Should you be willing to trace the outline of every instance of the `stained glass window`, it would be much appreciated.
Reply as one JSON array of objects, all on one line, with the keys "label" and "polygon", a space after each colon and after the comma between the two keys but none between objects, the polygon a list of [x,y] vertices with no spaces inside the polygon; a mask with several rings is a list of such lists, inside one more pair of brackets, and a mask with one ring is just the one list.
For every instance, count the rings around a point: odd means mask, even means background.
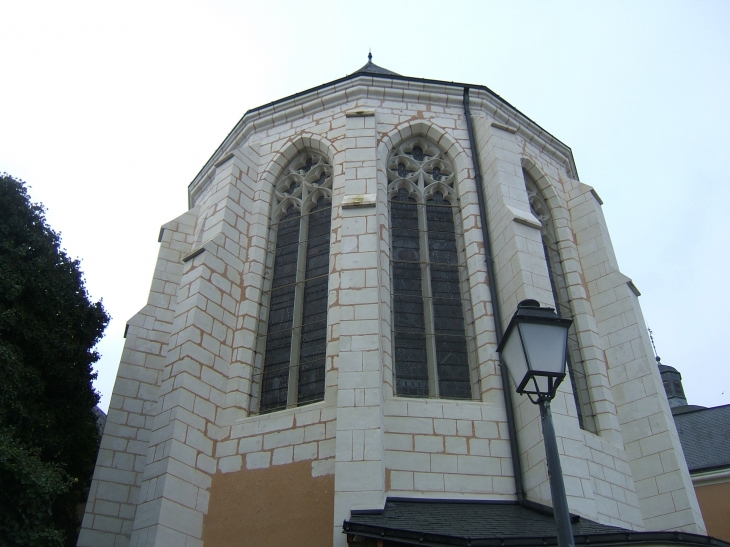
[{"label": "stained glass window", "polygon": [[319,401],[324,398],[327,321],[328,283],[331,219],[332,171],[324,157],[312,152],[304,152],[293,160],[275,185],[272,224],[272,230],[275,235],[274,260],[271,287],[267,292],[269,313],[265,344],[265,354],[261,377],[260,412],[267,412]]},{"label": "stained glass window", "polygon": [[463,296],[464,262],[458,247],[459,210],[454,184],[454,171],[451,164],[438,147],[426,139],[418,137],[402,142],[392,153],[388,163],[392,256],[393,340],[396,394],[406,396],[472,398],[472,386],[465,320],[466,302]]}]

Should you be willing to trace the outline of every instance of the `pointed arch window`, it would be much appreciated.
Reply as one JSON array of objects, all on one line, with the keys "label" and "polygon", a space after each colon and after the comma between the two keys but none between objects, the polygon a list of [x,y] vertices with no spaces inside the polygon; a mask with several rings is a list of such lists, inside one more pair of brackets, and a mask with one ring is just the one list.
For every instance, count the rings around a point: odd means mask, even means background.
[{"label": "pointed arch window", "polygon": [[393,301],[393,340],[396,394],[406,396],[472,398],[472,387],[465,313],[470,307],[464,305],[462,286],[465,282],[463,251],[458,248],[460,217],[454,183],[455,178],[453,166],[436,145],[420,136],[401,143],[390,155],[388,166],[391,236],[392,295]]},{"label": "pointed arch window", "polygon": [[[544,251],[557,313],[564,318],[572,319],[573,315],[567,281],[564,270],[559,248],[553,219],[550,208],[535,180],[527,170],[523,169],[523,174],[532,213],[539,219],[542,225],[541,232]],[[597,432],[586,373],[574,322],[571,326],[568,333],[568,347],[567,360],[569,376],[573,390],[580,427],[593,432]]]},{"label": "pointed arch window", "polygon": [[269,311],[261,385],[259,411],[266,412],[315,402],[324,399],[327,328],[328,278],[331,228],[332,170],[325,158],[318,153],[306,151],[295,157],[274,186],[272,212],[272,229],[275,235],[275,246],[271,286],[268,291]]}]

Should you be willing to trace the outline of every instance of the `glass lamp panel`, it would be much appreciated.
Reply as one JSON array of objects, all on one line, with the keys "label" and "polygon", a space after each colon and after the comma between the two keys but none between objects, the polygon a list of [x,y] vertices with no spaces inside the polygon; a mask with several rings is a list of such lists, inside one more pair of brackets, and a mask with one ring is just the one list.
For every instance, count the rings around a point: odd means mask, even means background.
[{"label": "glass lamp panel", "polygon": [[565,374],[567,335],[568,330],[565,326],[534,323],[522,323],[518,325],[528,359],[529,368],[534,371],[546,372],[560,374]]},{"label": "glass lamp panel", "polygon": [[528,367],[520,339],[520,333],[517,327],[510,332],[508,339],[502,352],[502,356],[505,362],[511,377],[516,387],[518,387],[524,378],[528,371]]},{"label": "glass lamp panel", "polygon": [[549,394],[549,378],[545,376],[534,376],[538,391],[539,394],[545,395]]}]

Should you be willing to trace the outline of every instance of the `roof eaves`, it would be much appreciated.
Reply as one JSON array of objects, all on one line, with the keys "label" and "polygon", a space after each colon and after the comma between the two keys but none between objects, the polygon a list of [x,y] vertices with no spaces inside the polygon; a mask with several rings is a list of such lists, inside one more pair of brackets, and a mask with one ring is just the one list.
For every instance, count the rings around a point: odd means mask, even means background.
[{"label": "roof eaves", "polygon": [[[542,536],[511,538],[494,537],[490,538],[460,537],[410,531],[343,521],[343,533],[352,534],[383,540],[389,540],[407,544],[424,545],[431,547],[458,546],[483,547],[541,547],[558,545],[557,536]],[[623,545],[644,545],[657,543],[698,547],[730,547],[730,543],[712,537],[689,533],[668,531],[644,532],[627,531],[592,534],[582,534],[574,535],[575,544],[607,547]]]}]

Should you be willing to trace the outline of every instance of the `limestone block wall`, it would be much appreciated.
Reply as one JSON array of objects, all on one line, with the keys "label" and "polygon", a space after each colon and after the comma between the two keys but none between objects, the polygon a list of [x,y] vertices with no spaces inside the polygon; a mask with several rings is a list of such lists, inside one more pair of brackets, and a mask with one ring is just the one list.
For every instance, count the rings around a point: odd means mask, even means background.
[{"label": "limestone block wall", "polygon": [[185,261],[184,270],[178,291],[178,302],[168,344],[167,357],[159,392],[160,411],[154,419],[130,544],[135,546],[176,544],[201,545],[202,520],[207,508],[211,478],[217,463],[213,456],[213,441],[220,433],[217,420],[228,411],[227,396],[238,303],[241,299],[240,279],[247,251],[240,245],[242,237],[240,222],[243,201],[232,172],[233,167],[220,169],[204,209],[209,213],[204,219],[202,243]]},{"label": "limestone block wall", "polygon": [[[383,393],[382,371],[383,331],[389,330],[390,316],[383,314],[383,303],[389,293],[383,293],[383,277],[379,267],[379,243],[376,206],[349,208],[339,207],[338,230],[334,235],[341,245],[335,250],[333,271],[339,275],[339,284],[333,295],[339,305],[339,353],[335,363],[337,371],[337,433],[335,467],[334,545],[342,545],[341,523],[349,514],[350,508],[357,505],[382,506],[385,492],[382,413]],[[345,138],[338,145],[342,145],[344,170],[341,193],[335,195],[335,208],[350,196],[376,194],[376,120],[374,111],[367,107],[345,111]]]},{"label": "limestone block wall", "polygon": [[610,379],[616,403],[617,413],[645,525],[649,529],[681,529],[695,533],[704,533],[704,526],[696,498],[691,488],[691,482],[669,407],[664,394],[658,370],[654,363],[635,288],[630,285],[630,279],[619,272],[597,196],[588,185],[582,185],[571,200],[571,214],[580,227],[576,232],[576,240],[603,347],[606,353]]},{"label": "limestone block wall", "polygon": [[[484,117],[477,117],[475,125],[484,174],[504,323],[505,328],[517,303],[526,298],[533,298],[548,305],[554,305],[537,219],[532,216],[527,199],[522,169],[529,170],[548,200],[555,224],[582,355],[589,382],[591,401],[601,438],[579,428],[572,391],[569,383],[565,381],[552,405],[571,510],[611,523],[636,529],[644,529],[634,485],[626,469],[626,457],[597,326],[584,280],[570,217],[566,192],[579,183],[571,179],[563,167],[530,146],[514,131],[508,131]],[[528,400],[515,394],[517,426],[528,497],[549,503],[550,494],[538,411]],[[605,479],[607,475],[614,479],[611,488],[606,488]],[[617,464],[613,459],[622,455],[624,464]],[[616,465],[624,472],[616,475]]]},{"label": "limestone block wall", "polygon": [[80,547],[126,546],[131,533],[153,420],[158,411],[158,391],[167,352],[167,340],[172,327],[182,269],[182,257],[190,252],[197,211],[193,210],[162,226],[159,252],[147,305],[128,322],[125,344],[112,396],[78,542]]},{"label": "limestone block wall", "polygon": [[322,402],[294,409],[289,409],[270,414],[252,416],[239,420],[232,426],[229,438],[216,443],[215,457],[218,461],[218,470],[223,473],[235,472],[244,469],[258,469],[308,460],[312,460],[312,477],[334,473],[336,409]]},{"label": "limestone block wall", "polygon": [[396,496],[459,497],[487,497],[491,499],[514,499],[515,485],[504,408],[468,401],[433,401],[392,399],[385,405],[385,455],[388,494]]},{"label": "limestone block wall", "polygon": [[[522,173],[521,146],[501,134],[508,132],[492,127],[487,118],[479,117],[475,120],[475,130],[483,173],[495,264],[504,329],[520,301],[530,298],[554,307],[553,297],[537,221],[531,214]],[[537,408],[525,397],[515,396],[516,416],[527,498],[545,502],[550,500],[544,448],[541,437]],[[571,509],[591,515],[596,513],[592,492],[585,483],[586,469],[565,467],[566,488],[572,498]],[[578,428],[573,416],[563,414],[571,407],[555,400],[553,411],[560,446],[570,434],[559,426],[567,421],[571,431]]]}]

